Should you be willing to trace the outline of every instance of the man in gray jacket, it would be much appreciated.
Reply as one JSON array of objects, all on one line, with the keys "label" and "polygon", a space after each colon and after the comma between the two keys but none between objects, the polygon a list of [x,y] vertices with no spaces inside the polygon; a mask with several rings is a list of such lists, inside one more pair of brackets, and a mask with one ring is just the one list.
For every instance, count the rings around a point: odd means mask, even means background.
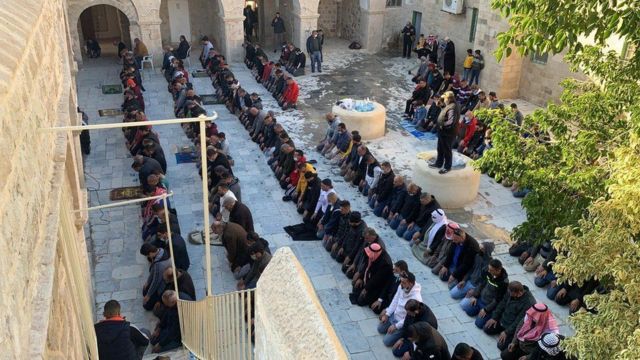
[{"label": "man in gray jacket", "polygon": [[263,244],[259,242],[256,242],[249,247],[248,252],[250,256],[251,267],[248,273],[238,282],[237,287],[238,290],[251,289],[255,288],[261,275],[271,260],[271,254],[266,251]]},{"label": "man in gray jacket", "polygon": [[148,278],[143,288],[143,293],[144,297],[143,302],[143,307],[147,310],[152,310],[156,304],[161,301],[162,293],[166,287],[163,278],[163,274],[166,269],[171,266],[171,261],[169,253],[162,249],[148,243],[144,243],[140,250],[141,255],[145,255],[151,264],[149,268],[149,273]]}]

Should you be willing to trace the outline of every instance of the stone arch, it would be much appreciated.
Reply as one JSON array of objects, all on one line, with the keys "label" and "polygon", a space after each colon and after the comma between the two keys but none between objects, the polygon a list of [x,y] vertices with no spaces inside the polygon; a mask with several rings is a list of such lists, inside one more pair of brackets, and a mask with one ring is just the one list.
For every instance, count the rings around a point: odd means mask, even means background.
[{"label": "stone arch", "polygon": [[132,38],[137,37],[141,37],[141,32],[139,24],[140,20],[138,10],[132,0],[87,0],[75,1],[71,0],[69,3],[67,12],[74,56],[74,58],[80,65],[83,62],[81,50],[81,43],[80,34],[78,30],[78,24],[82,13],[91,7],[98,5],[106,5],[111,6],[119,10],[127,17],[129,24],[130,34]]}]

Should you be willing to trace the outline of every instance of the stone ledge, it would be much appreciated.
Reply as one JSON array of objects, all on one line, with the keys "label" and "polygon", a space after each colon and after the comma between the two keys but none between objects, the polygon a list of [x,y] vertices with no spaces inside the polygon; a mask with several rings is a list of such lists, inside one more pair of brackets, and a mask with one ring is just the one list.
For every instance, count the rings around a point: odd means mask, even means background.
[{"label": "stone ledge", "polygon": [[298,360],[334,360],[347,359],[347,356],[331,324],[318,299],[308,276],[290,248],[284,247],[277,250],[258,282],[256,293],[255,324],[256,328],[255,347],[255,355],[257,359]]}]

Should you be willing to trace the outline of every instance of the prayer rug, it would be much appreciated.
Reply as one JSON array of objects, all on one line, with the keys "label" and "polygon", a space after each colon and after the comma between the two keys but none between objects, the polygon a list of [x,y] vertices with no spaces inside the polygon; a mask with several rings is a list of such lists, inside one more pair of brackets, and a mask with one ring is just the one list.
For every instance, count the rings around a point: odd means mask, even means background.
[{"label": "prayer rug", "polygon": [[193,145],[187,146],[183,146],[180,148],[173,144],[172,149],[174,149],[174,153],[176,158],[176,164],[191,163],[195,163],[198,159],[198,155]]},{"label": "prayer rug", "polygon": [[[204,236],[204,232],[196,230],[197,231],[193,231],[188,234],[188,241],[193,244],[199,245],[203,245],[205,242]],[[210,232],[210,245],[213,246],[223,246],[220,236],[212,232]]]},{"label": "prayer rug", "polygon": [[316,241],[321,240],[316,237],[316,231],[305,224],[301,223],[296,225],[288,226],[284,227],[285,232],[291,237],[293,241]]},{"label": "prayer rug", "polygon": [[216,95],[212,94],[203,94],[205,95],[200,95],[203,105],[211,105],[224,104],[224,102],[219,100]]},{"label": "prayer rug", "polygon": [[191,73],[193,78],[195,78],[208,77],[209,76],[206,71],[207,70],[196,70]]},{"label": "prayer rug", "polygon": [[118,109],[100,109],[102,110],[98,110],[100,116],[103,117],[120,116],[124,115],[124,112],[122,110]]},{"label": "prayer rug", "polygon": [[116,84],[112,84],[110,85],[102,85],[102,93],[105,94],[122,94],[123,91],[122,86],[123,85]]},{"label": "prayer rug", "polygon": [[430,141],[437,140],[437,135],[433,133],[429,132],[423,132],[416,130],[416,126],[411,123],[410,121],[402,120],[401,125],[405,130],[418,139],[422,141]]},{"label": "prayer rug", "polygon": [[144,197],[142,190],[139,186],[131,186],[129,187],[125,187],[115,188],[110,191],[110,201],[116,201],[136,199]]}]

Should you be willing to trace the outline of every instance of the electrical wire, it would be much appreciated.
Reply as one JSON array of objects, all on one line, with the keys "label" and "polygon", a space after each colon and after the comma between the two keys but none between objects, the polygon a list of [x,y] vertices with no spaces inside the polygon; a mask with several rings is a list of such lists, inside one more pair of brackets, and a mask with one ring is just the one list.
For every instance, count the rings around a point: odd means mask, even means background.
[{"label": "electrical wire", "polygon": [[[90,178],[97,183],[97,188],[87,186],[86,188],[88,192],[92,192],[92,190],[95,194],[98,205],[102,205],[102,204],[99,197],[99,192],[101,189],[101,184],[99,180],[95,177],[85,171],[84,175]],[[108,225],[112,222],[104,217],[106,216],[105,212],[101,209],[99,209],[100,213],[100,215],[99,220],[103,222],[102,223],[92,224],[93,225]]]}]

